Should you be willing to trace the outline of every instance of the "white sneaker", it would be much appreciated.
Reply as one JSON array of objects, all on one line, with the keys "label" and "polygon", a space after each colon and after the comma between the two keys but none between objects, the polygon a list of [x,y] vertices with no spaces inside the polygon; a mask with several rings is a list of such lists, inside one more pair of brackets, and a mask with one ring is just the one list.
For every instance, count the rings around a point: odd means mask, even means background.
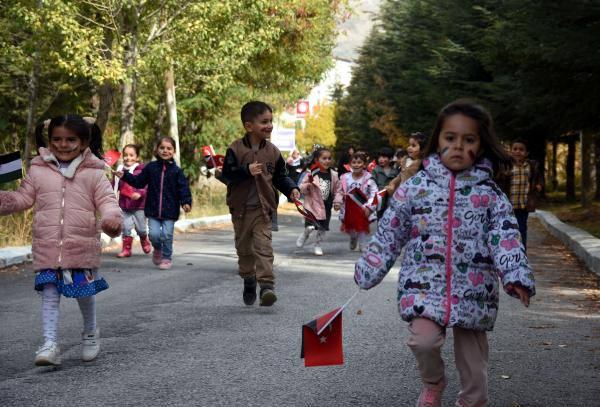
[{"label": "white sneaker", "polygon": [[36,351],[35,364],[37,366],[58,366],[61,364],[60,349],[59,345],[55,342],[51,341],[47,341]]},{"label": "white sneaker", "polygon": [[301,249],[304,245],[310,234],[314,229],[314,227],[312,226],[308,226],[302,233],[298,238],[296,242],[296,247]]},{"label": "white sneaker", "polygon": [[97,356],[100,350],[100,333],[98,327],[95,332],[91,333],[82,333],[82,360],[87,362],[94,360]]},{"label": "white sneaker", "polygon": [[323,255],[323,251],[320,246],[315,246],[314,249],[314,254],[318,256],[322,256]]}]

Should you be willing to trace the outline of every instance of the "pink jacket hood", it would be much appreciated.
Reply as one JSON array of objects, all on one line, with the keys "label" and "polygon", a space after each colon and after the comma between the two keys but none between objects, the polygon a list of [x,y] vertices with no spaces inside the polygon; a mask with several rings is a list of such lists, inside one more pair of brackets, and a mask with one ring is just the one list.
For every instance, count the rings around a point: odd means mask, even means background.
[{"label": "pink jacket hood", "polygon": [[[116,221],[122,221],[122,214],[110,184],[104,173],[105,162],[94,156],[88,148],[68,166],[63,175],[59,169],[58,162],[52,153],[45,148],[40,148],[39,155],[33,159],[28,173],[17,191],[0,191],[0,216],[27,209],[34,206],[34,218],[32,247],[35,269],[54,268],[96,268],[100,266],[101,245],[100,240],[100,226],[102,221],[110,219]],[[95,219],[98,212],[101,219]]]}]

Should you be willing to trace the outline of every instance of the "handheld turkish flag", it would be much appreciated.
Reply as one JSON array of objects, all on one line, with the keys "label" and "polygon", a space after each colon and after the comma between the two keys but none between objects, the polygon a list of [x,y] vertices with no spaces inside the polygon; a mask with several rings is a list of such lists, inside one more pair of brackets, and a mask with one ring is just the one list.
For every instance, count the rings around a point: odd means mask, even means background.
[{"label": "handheld turkish flag", "polygon": [[305,362],[305,367],[336,365],[344,364],[342,336],[342,312],[359,292],[361,290],[357,290],[344,305],[316,318],[302,326],[302,340],[301,357]]},{"label": "handheld turkish flag", "polygon": [[110,150],[105,153],[103,157],[106,164],[110,167],[111,167],[116,163],[117,163],[121,155],[119,151],[115,150]]},{"label": "handheld turkish flag", "polygon": [[216,155],[213,157],[215,164],[215,166],[218,168],[222,168],[224,164],[225,158],[223,155]]},{"label": "handheld turkish flag", "polygon": [[351,172],[352,170],[350,165],[349,164],[345,164],[343,165],[344,169],[348,172]]},{"label": "handheld turkish flag", "polygon": [[305,363],[305,367],[333,365],[339,365],[344,363],[342,337],[342,306],[303,325],[302,330],[302,339],[301,358],[303,358]]},{"label": "handheld turkish flag", "polygon": [[123,181],[123,182],[121,185],[120,191],[120,195],[122,195],[126,197],[131,198],[133,194],[135,191],[132,186]]}]

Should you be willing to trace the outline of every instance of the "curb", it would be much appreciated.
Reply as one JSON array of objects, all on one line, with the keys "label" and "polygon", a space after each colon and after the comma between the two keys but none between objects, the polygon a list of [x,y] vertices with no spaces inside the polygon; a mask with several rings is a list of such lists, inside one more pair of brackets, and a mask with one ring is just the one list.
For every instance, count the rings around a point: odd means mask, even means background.
[{"label": "curb", "polygon": [[[3,268],[23,263],[32,261],[32,257],[31,246],[22,246],[20,247],[14,247],[0,248],[0,268]],[[191,219],[178,220],[175,224],[175,230],[179,232],[185,232],[193,228],[197,228],[211,225],[228,223],[231,222],[231,214],[222,215]],[[102,250],[114,244],[121,244],[121,237],[111,238],[102,232],[101,236]],[[137,238],[134,230],[133,232],[134,237]]]},{"label": "curb", "polygon": [[538,210],[532,215],[538,218],[547,230],[575,253],[586,265],[591,271],[600,276],[600,240],[587,232],[573,226],[563,223],[551,212]]}]

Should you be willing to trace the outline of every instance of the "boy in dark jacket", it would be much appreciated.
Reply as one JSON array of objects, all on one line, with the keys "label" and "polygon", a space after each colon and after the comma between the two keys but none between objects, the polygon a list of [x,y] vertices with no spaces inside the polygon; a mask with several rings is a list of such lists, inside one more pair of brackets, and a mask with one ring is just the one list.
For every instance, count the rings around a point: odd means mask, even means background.
[{"label": "boy in dark jacket", "polygon": [[241,118],[246,133],[244,137],[233,142],[227,150],[221,178],[227,183],[227,203],[231,212],[235,235],[235,245],[238,256],[239,274],[244,280],[243,300],[246,305],[252,305],[256,300],[256,286],[260,284],[260,306],[271,306],[277,299],[274,290],[273,262],[274,258],[271,240],[271,217],[277,207],[276,196],[273,191],[273,187],[292,199],[298,199],[300,194],[296,184],[288,177],[284,161],[279,150],[268,140],[273,128],[271,107],[265,103],[253,100],[242,107]]},{"label": "boy in dark jacket", "polygon": [[378,155],[378,165],[372,170],[371,174],[376,183],[379,190],[383,189],[399,174],[399,170],[393,166],[391,161],[394,155],[394,153],[392,149],[388,147],[383,147],[380,151]]}]

